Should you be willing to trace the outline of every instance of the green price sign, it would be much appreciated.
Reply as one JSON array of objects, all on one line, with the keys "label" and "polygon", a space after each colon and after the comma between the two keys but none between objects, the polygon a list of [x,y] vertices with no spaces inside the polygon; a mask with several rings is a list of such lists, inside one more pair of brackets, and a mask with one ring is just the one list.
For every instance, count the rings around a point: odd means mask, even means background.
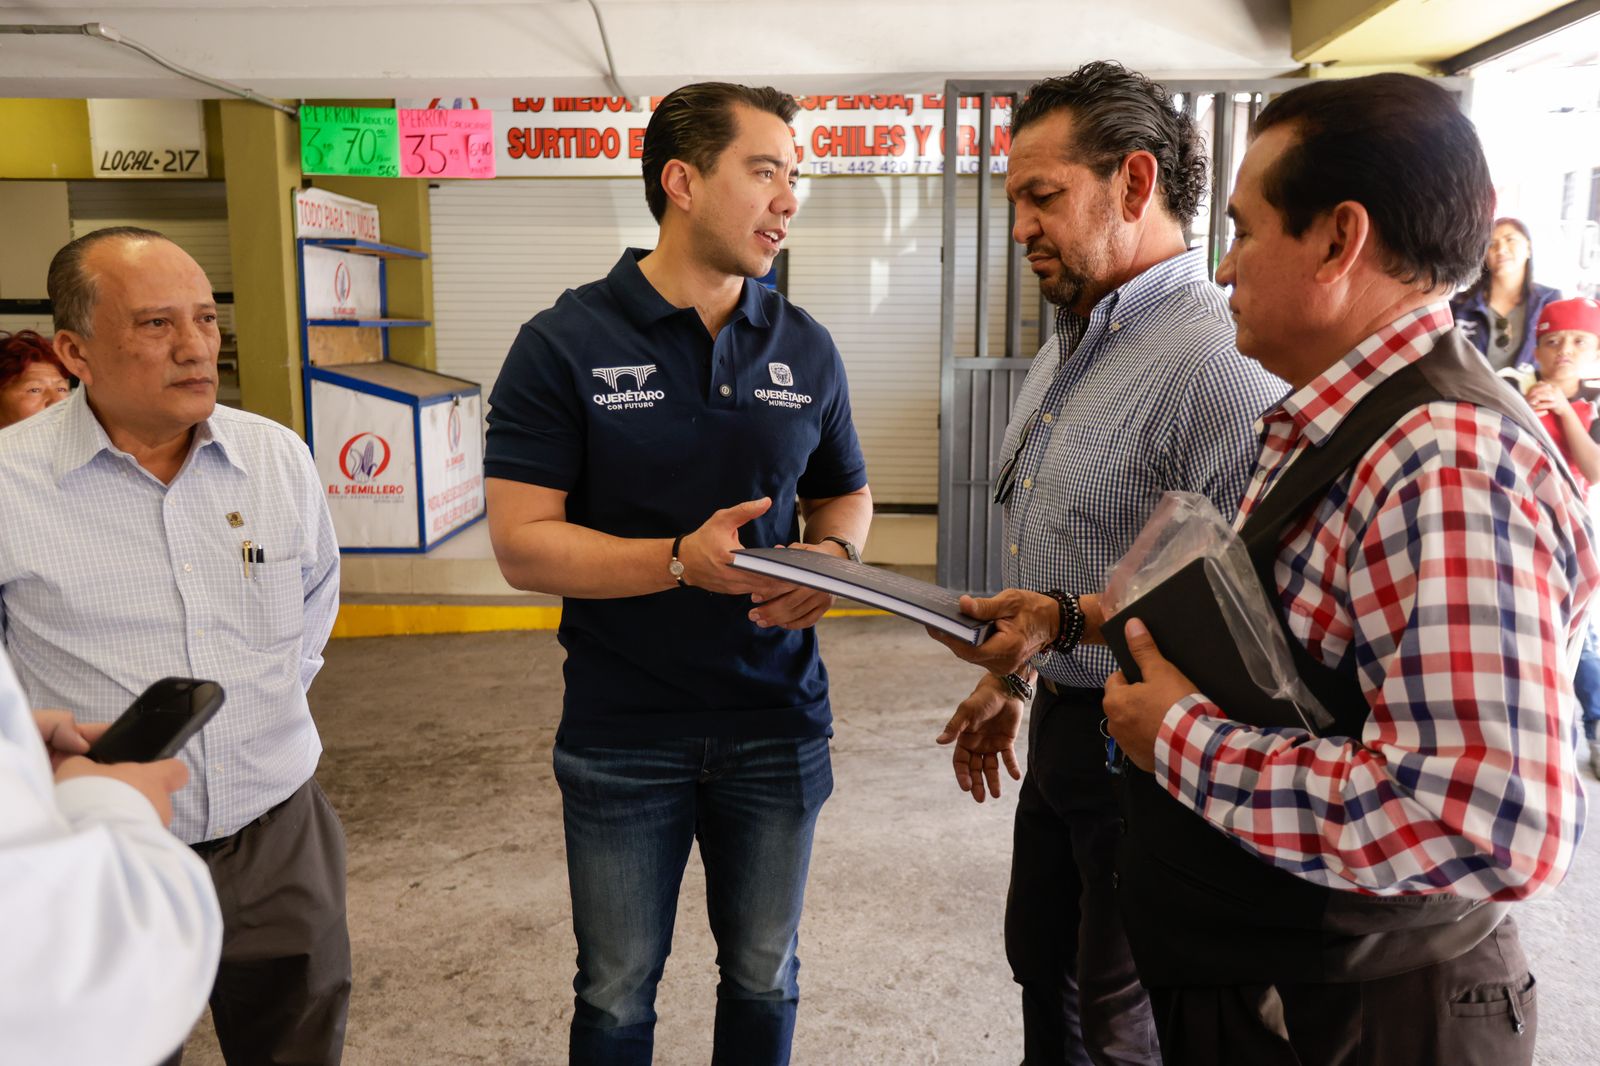
[{"label": "green price sign", "polygon": [[301,173],[374,177],[401,177],[397,111],[385,108],[324,107],[307,106],[300,109]]}]

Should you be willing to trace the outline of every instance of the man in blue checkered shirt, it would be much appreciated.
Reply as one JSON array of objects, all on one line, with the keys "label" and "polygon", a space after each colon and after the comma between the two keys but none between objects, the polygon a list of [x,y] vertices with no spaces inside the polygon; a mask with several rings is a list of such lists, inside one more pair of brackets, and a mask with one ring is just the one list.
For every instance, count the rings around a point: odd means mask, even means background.
[{"label": "man in blue checkered shirt", "polygon": [[1003,446],[995,500],[1005,508],[1004,577],[1007,587],[1048,592],[1060,601],[1061,639],[1011,679],[986,674],[938,738],[953,743],[955,779],[979,801],[999,791],[999,765],[1020,777],[1013,750],[1029,689],[1038,686],[1029,723],[1028,770],[1018,801],[1005,932],[1007,956],[1022,991],[1026,1064],[1160,1062],[1152,1014],[1122,930],[1113,881],[1113,854],[1120,827],[1102,726],[1103,685],[1115,666],[1109,650],[1074,643],[1099,622],[1095,594],[1167,490],[1204,493],[1226,517],[1235,513],[1259,447],[1252,423],[1286,391],[1283,383],[1237,352],[1224,295],[1208,278],[1202,251],[1187,251],[1184,233],[1207,187],[1208,166],[1195,127],[1160,86],[1113,63],[1096,62],[1034,86],[1014,113],[1006,193],[1017,209],[1015,231],[1045,296],[1057,309],[1057,335],[1041,350],[1018,398]]}]

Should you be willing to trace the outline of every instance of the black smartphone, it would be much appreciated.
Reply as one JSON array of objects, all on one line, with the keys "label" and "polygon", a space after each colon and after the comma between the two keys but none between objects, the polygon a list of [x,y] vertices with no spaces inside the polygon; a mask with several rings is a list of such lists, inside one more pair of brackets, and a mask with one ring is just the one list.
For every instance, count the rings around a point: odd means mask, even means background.
[{"label": "black smartphone", "polygon": [[172,757],[203,727],[225,702],[224,689],[214,681],[169,676],[153,683],[132,703],[90,747],[86,757],[101,763],[149,762]]}]

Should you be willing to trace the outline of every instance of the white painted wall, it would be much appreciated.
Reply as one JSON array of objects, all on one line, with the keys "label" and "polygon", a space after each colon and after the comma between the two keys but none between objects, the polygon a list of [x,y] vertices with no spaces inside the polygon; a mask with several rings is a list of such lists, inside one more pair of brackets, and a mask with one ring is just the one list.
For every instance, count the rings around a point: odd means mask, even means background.
[{"label": "white painted wall", "polygon": [[[789,232],[789,296],[829,329],[841,352],[850,382],[853,411],[876,501],[883,505],[937,503],[941,207],[941,177],[869,177],[807,178],[801,184],[802,206]],[[488,394],[519,326],[570,288],[606,275],[626,246],[653,247],[657,229],[644,204],[641,182],[637,179],[563,179],[443,183],[431,196],[436,331],[440,372],[481,382]],[[988,266],[989,346],[996,354],[1004,348],[1004,264],[1008,236],[1002,179],[994,176]],[[1030,275],[1022,275],[1025,348],[1037,334],[1037,289]],[[974,292],[972,239],[957,244],[957,292]],[[972,353],[975,310],[964,304],[957,311],[957,352]],[[976,182],[962,180],[959,203],[968,216],[975,210]]]}]

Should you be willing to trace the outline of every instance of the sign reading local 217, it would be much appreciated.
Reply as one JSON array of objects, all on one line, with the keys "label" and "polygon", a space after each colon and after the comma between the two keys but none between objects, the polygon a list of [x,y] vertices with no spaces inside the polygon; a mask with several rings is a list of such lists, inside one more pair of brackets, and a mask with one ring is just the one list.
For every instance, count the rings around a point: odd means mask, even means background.
[{"label": "sign reading local 217", "polygon": [[[464,110],[491,117],[496,174],[502,177],[638,176],[646,125],[660,98],[582,97],[524,97],[495,99],[447,98],[400,101],[410,109]],[[800,108],[793,125],[801,173],[812,176],[879,174],[908,175],[942,173],[946,140],[944,98],[938,94],[859,94],[796,97]],[[979,97],[961,98],[953,143],[960,173],[975,173],[978,165]],[[991,98],[992,173],[1004,173],[1010,142],[1010,98]]]},{"label": "sign reading local 217", "polygon": [[139,100],[103,99],[87,101],[88,107],[93,173],[95,178],[188,179],[208,177],[208,173],[202,105],[200,100]]}]

